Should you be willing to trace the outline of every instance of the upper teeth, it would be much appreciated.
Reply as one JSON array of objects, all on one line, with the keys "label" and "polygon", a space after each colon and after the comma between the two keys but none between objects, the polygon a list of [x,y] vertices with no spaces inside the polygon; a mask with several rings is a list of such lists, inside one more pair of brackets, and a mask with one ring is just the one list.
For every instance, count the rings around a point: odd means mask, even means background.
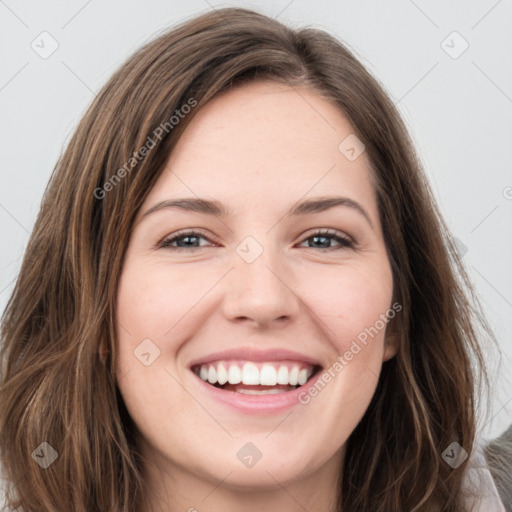
[{"label": "upper teeth", "polygon": [[301,363],[285,364],[263,363],[260,367],[256,364],[251,362],[247,362],[242,365],[238,363],[223,362],[219,362],[202,365],[199,368],[199,375],[201,379],[212,384],[217,383],[221,385],[227,383],[235,385],[241,383],[247,385],[259,385],[272,386],[277,384],[294,386],[305,384],[313,372],[313,367],[309,365],[306,367]]}]

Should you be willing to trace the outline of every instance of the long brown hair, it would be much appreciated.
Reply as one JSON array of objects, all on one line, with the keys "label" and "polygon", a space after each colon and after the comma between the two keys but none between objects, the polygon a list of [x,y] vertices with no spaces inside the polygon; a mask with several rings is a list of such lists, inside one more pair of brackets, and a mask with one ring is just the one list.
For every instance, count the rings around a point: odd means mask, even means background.
[{"label": "long brown hair", "polygon": [[[340,472],[338,509],[354,512],[439,511],[453,512],[462,510],[461,482],[467,462],[454,469],[443,460],[442,451],[455,442],[471,454],[476,430],[476,388],[482,378],[483,359],[477,338],[478,328],[493,339],[426,180],[403,121],[381,86],[343,44],[323,31],[311,28],[293,29],[254,11],[230,7],[201,15],[168,32],[140,49],[117,71],[97,95],[57,163],[43,199],[14,290],[2,319],[0,449],[6,479],[13,484],[12,503],[25,512],[73,511],[78,512],[133,511],[141,504],[144,487],[136,431],[118,391],[115,375],[115,301],[122,264],[134,218],[162,170],[179,137],[197,111],[217,94],[255,79],[266,79],[294,86],[307,86],[335,104],[349,119],[358,138],[364,143],[372,171],[384,236],[393,273],[395,298],[404,307],[393,325],[400,338],[398,356],[385,363],[375,395],[365,415],[347,442],[346,458]],[[34,457],[53,454],[45,442],[59,455],[44,471]],[[103,342],[110,348],[104,361],[99,350]]]}]

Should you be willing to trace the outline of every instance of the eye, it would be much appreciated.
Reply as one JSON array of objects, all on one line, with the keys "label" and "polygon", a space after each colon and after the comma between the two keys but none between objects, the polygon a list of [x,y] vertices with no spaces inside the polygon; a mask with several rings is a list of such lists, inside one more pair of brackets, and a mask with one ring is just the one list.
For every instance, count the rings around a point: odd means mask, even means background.
[{"label": "eye", "polygon": [[[355,246],[354,242],[346,236],[339,235],[337,232],[328,230],[320,230],[315,232],[307,238],[302,243],[312,240],[316,244],[320,244],[320,247],[310,246],[309,248],[325,249],[330,250],[334,250],[346,248],[354,248]],[[333,240],[339,244],[336,246],[328,246]]]},{"label": "eye", "polygon": [[[211,241],[205,235],[198,231],[189,230],[187,231],[181,231],[169,238],[165,239],[159,244],[159,248],[184,249],[193,249],[203,247],[200,245],[195,245],[201,239]],[[174,245],[175,241],[177,245]]]},{"label": "eye", "polygon": [[[302,243],[313,240],[313,244],[319,244],[319,246],[309,246],[309,248],[332,250],[347,248],[355,248],[354,242],[346,236],[339,235],[337,232],[328,230],[320,230],[315,232],[305,239]],[[177,233],[171,237],[165,239],[157,246],[160,248],[167,248],[179,250],[184,249],[192,250],[205,246],[200,244],[201,239],[210,242],[212,241],[198,230],[186,230]],[[333,241],[338,243],[334,246],[329,245]]]}]

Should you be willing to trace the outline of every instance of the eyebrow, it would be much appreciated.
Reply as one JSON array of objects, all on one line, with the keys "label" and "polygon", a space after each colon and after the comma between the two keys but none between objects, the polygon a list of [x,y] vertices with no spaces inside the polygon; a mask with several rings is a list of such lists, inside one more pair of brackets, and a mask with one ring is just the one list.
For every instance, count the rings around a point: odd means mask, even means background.
[{"label": "eyebrow", "polygon": [[[199,198],[177,198],[179,199],[164,200],[157,203],[147,210],[142,216],[144,218],[153,213],[163,209],[176,208],[185,211],[195,212],[210,215],[221,217],[229,217],[234,215],[225,205],[218,201]],[[368,222],[372,228],[374,227],[370,217],[366,210],[358,203],[350,198],[337,196],[331,197],[321,197],[307,200],[293,205],[286,215],[289,216],[295,216],[319,213],[338,206],[342,206],[351,208],[361,214]]]}]

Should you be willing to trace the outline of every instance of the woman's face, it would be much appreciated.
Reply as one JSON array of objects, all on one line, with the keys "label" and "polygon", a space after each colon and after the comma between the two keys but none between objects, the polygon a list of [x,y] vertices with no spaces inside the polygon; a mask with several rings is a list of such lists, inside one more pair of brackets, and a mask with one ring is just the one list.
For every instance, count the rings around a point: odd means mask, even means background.
[{"label": "woman's face", "polygon": [[[179,141],[163,172],[141,209],[132,232],[121,277],[117,306],[117,381],[128,410],[142,436],[143,452],[169,475],[187,474],[216,483],[226,477],[225,484],[242,488],[298,482],[319,475],[334,479],[342,462],[344,444],[364,414],[375,391],[382,364],[395,353],[394,343],[385,340],[385,319],[392,305],[392,276],[370,178],[368,156],[356,142],[351,125],[338,108],[310,90],[265,82],[254,82],[216,97],[197,113]],[[315,201],[332,198],[331,205]]]}]

